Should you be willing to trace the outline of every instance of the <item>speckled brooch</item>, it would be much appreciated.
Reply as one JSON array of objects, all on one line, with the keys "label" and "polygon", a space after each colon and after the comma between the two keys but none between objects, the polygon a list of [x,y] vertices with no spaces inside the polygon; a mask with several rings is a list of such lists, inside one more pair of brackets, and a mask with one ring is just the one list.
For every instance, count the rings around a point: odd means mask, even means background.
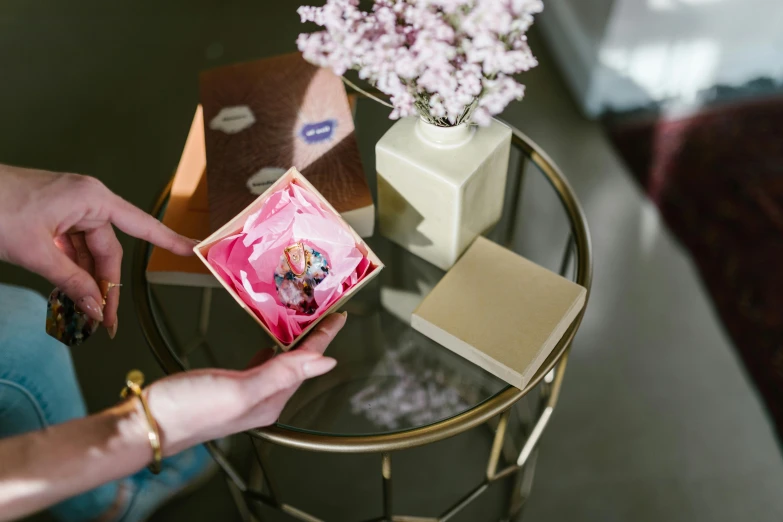
[{"label": "speckled brooch", "polygon": [[49,296],[47,307],[46,326],[47,334],[68,346],[78,346],[89,338],[97,329],[100,323],[90,318],[85,314],[77,310],[74,302],[60,290],[56,288]]},{"label": "speckled brooch", "polygon": [[299,242],[287,247],[281,256],[274,275],[275,284],[280,301],[287,307],[309,315],[314,314],[318,306],[314,298],[313,289],[329,275],[329,263],[321,253]]}]

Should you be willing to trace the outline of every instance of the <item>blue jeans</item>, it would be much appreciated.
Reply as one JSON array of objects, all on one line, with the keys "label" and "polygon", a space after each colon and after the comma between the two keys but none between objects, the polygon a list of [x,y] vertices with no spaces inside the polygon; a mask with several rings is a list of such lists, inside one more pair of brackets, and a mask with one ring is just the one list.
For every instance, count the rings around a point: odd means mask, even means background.
[{"label": "blue jeans", "polygon": [[[79,388],[68,348],[45,334],[46,300],[41,296],[28,290],[0,284],[0,438],[21,434],[86,416],[86,408]],[[66,521],[83,521],[96,519],[109,510],[118,494],[118,483],[113,482],[63,502],[52,508],[52,512],[56,518]]]}]

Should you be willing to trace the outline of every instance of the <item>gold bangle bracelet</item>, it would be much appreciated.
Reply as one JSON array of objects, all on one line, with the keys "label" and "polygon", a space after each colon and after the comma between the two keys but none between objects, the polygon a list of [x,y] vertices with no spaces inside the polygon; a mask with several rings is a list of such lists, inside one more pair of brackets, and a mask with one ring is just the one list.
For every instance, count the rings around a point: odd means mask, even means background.
[{"label": "gold bangle bracelet", "polygon": [[142,386],[144,382],[144,376],[142,372],[138,370],[131,370],[126,377],[126,386],[121,392],[120,396],[124,399],[128,397],[131,393],[140,399],[143,408],[149,425],[148,439],[153,452],[153,459],[149,466],[149,470],[155,474],[160,474],[162,458],[161,439],[158,426],[150,411],[148,404],[142,392]]}]

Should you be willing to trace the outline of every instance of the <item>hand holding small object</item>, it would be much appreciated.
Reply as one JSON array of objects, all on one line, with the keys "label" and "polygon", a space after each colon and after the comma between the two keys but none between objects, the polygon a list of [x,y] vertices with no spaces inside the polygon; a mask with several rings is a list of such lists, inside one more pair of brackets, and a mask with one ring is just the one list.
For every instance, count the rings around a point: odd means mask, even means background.
[{"label": "hand holding small object", "polygon": [[116,195],[95,178],[85,176],[24,169],[0,165],[0,259],[21,266],[46,278],[71,300],[84,315],[106,327],[112,337],[116,334],[119,288],[104,291],[98,286],[101,281],[118,286],[121,274],[122,248],[115,234],[114,226],[134,237],[143,239],[182,256],[192,255],[193,241],[174,232],[153,217]]}]

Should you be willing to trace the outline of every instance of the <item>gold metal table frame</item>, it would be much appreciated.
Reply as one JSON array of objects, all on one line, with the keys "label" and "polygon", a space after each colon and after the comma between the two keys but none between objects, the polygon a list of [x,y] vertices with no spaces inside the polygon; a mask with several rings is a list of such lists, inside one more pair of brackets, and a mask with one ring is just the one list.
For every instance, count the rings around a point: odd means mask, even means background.
[{"label": "gold metal table frame", "polygon": [[[286,513],[298,521],[315,522],[322,520],[283,502],[271,486],[257,445],[263,441],[303,450],[338,453],[381,453],[380,467],[383,496],[382,516],[372,520],[403,522],[446,522],[485,492],[492,483],[509,478],[515,480],[504,520],[514,519],[520,514],[531,488],[537,444],[555,408],[563,380],[570,347],[584,314],[583,309],[545,363],[523,390],[508,386],[488,399],[457,415],[433,424],[398,432],[374,435],[352,436],[321,435],[296,430],[277,425],[249,431],[258,460],[257,474],[253,482],[262,484],[262,488],[251,487],[213,442],[206,445],[225,474],[238,508],[246,520],[251,520],[259,503]],[[392,513],[392,452],[440,441],[482,425],[489,427],[494,433],[483,481],[436,517],[399,516]],[[562,276],[573,265],[573,279],[590,293],[592,274],[592,250],[586,218],[572,189],[559,169],[536,144],[513,126],[512,147],[518,149],[527,161],[533,163],[555,191],[568,218],[570,230],[564,249],[560,272]],[[143,333],[155,356],[165,372],[169,374],[187,370],[176,353],[183,353],[205,343],[212,289],[204,289],[196,337],[178,352],[162,334],[155,318],[145,271],[150,245],[140,240],[133,256],[132,292]],[[502,453],[506,453],[506,435],[512,406],[538,386],[537,415],[524,440],[517,441],[520,450],[510,458],[511,464],[498,469]],[[519,174],[507,189],[518,198],[525,161],[520,161]],[[166,202],[171,184],[161,194],[152,211],[153,215],[159,215]],[[519,205],[515,202],[512,208],[512,224]]]}]

